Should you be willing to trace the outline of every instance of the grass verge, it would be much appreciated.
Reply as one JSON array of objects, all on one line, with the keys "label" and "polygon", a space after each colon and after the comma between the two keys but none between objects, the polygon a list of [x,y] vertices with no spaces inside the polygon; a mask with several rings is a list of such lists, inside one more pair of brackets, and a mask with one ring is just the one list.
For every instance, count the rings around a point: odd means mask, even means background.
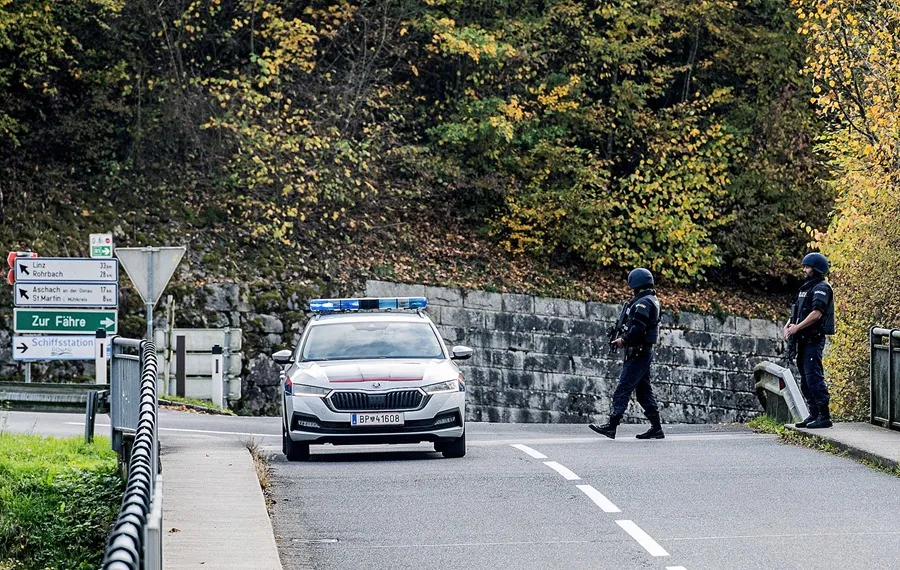
[{"label": "grass verge", "polygon": [[270,468],[268,458],[261,450],[258,443],[254,440],[244,441],[244,443],[250,453],[253,460],[257,476],[261,487],[268,501],[268,491],[270,483],[268,477]]},{"label": "grass verge", "polygon": [[774,418],[764,414],[755,417],[745,424],[756,432],[774,434],[781,436],[786,430],[783,424]]},{"label": "grass verge", "polygon": [[259,447],[259,443],[254,439],[243,442],[253,459],[253,465],[256,469],[256,478],[259,479],[259,485],[263,492],[263,496],[266,500],[266,508],[272,507],[272,499],[269,493],[269,458]]},{"label": "grass verge", "polygon": [[81,438],[64,439],[27,435],[0,433],[0,554],[0,570],[84,570],[97,568],[100,564],[108,535],[116,517],[124,489],[124,482],[118,473],[116,454],[111,450],[109,438],[97,437],[90,445]]},{"label": "grass verge", "polygon": [[168,407],[183,408],[199,412],[210,413],[225,415],[236,415],[232,410],[214,405],[210,400],[188,398],[171,395],[167,395],[159,398],[160,405]]}]

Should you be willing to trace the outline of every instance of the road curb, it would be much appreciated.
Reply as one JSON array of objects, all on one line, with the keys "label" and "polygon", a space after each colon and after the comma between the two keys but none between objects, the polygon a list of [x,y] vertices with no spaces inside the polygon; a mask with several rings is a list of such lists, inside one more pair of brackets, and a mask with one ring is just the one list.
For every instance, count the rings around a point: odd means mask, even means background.
[{"label": "road curb", "polygon": [[867,461],[874,463],[888,469],[896,469],[900,463],[894,460],[865,450],[852,444],[849,444],[831,436],[827,433],[829,428],[810,430],[801,428],[797,428],[790,424],[783,426],[789,431],[803,438],[829,444],[850,456],[856,459]]}]

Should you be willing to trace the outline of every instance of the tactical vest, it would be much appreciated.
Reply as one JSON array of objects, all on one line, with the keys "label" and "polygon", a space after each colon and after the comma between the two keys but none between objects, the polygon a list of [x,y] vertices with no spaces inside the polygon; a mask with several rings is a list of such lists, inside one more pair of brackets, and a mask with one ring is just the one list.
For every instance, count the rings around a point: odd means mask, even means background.
[{"label": "tactical vest", "polygon": [[798,295],[798,304],[800,308],[800,313],[797,320],[798,323],[803,321],[813,310],[813,290],[823,284],[827,287],[828,295],[828,302],[822,318],[812,327],[806,331],[800,331],[800,336],[805,339],[812,339],[826,335],[833,335],[835,331],[834,296],[833,290],[827,281],[823,281],[807,291],[801,291]]},{"label": "tactical vest", "polygon": [[661,306],[659,301],[655,294],[651,294],[639,298],[632,301],[628,310],[628,316],[626,324],[626,329],[631,327],[634,313],[636,309],[636,305],[642,302],[646,302],[649,310],[649,319],[646,329],[643,344],[655,344],[659,338],[659,327],[661,311]]}]

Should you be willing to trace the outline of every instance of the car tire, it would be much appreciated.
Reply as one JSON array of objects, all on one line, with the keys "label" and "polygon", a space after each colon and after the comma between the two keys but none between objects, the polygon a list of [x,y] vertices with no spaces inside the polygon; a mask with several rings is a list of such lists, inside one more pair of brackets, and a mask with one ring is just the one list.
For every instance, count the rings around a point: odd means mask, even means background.
[{"label": "car tire", "polygon": [[283,429],[283,443],[282,447],[284,455],[288,461],[300,461],[309,460],[310,452],[309,444],[306,444],[294,442],[288,437],[287,433]]},{"label": "car tire", "polygon": [[463,435],[442,445],[441,452],[445,458],[460,458],[465,456],[466,452],[466,445],[465,432]]}]

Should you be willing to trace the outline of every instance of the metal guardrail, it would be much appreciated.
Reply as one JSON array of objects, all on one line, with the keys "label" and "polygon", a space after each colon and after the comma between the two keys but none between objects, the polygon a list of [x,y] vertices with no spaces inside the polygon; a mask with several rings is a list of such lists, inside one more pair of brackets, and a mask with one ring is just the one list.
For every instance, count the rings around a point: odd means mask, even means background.
[{"label": "metal guardrail", "polygon": [[[110,415],[112,447],[121,456],[127,456],[125,445],[125,436],[133,434],[137,427],[140,411],[138,403],[141,397],[141,389],[143,381],[144,353],[141,346],[148,341],[112,337],[110,344],[109,378],[110,384]],[[153,356],[154,366],[156,368],[156,355],[154,350]]]},{"label": "metal guardrail", "polygon": [[73,384],[34,382],[29,383],[0,381],[0,405],[6,409],[21,411],[45,411],[75,413],[83,412],[91,391],[104,390],[109,386],[99,384]]},{"label": "metal guardrail", "polygon": [[799,387],[790,370],[770,362],[763,362],[754,367],[755,390],[761,405],[765,410],[767,414],[782,422],[801,421],[810,414]]},{"label": "metal guardrail", "polygon": [[[158,375],[156,349],[151,341],[113,337],[111,341],[110,372],[110,414],[113,433],[113,447],[121,456],[127,456],[127,484],[116,522],[109,537],[101,568],[105,570],[159,570],[162,565],[162,483],[158,473],[158,408],[157,391]],[[138,354],[126,354],[130,350],[136,350]]]},{"label": "metal guardrail", "polygon": [[870,423],[892,429],[900,430],[900,329],[888,329],[874,326],[870,331]]}]

